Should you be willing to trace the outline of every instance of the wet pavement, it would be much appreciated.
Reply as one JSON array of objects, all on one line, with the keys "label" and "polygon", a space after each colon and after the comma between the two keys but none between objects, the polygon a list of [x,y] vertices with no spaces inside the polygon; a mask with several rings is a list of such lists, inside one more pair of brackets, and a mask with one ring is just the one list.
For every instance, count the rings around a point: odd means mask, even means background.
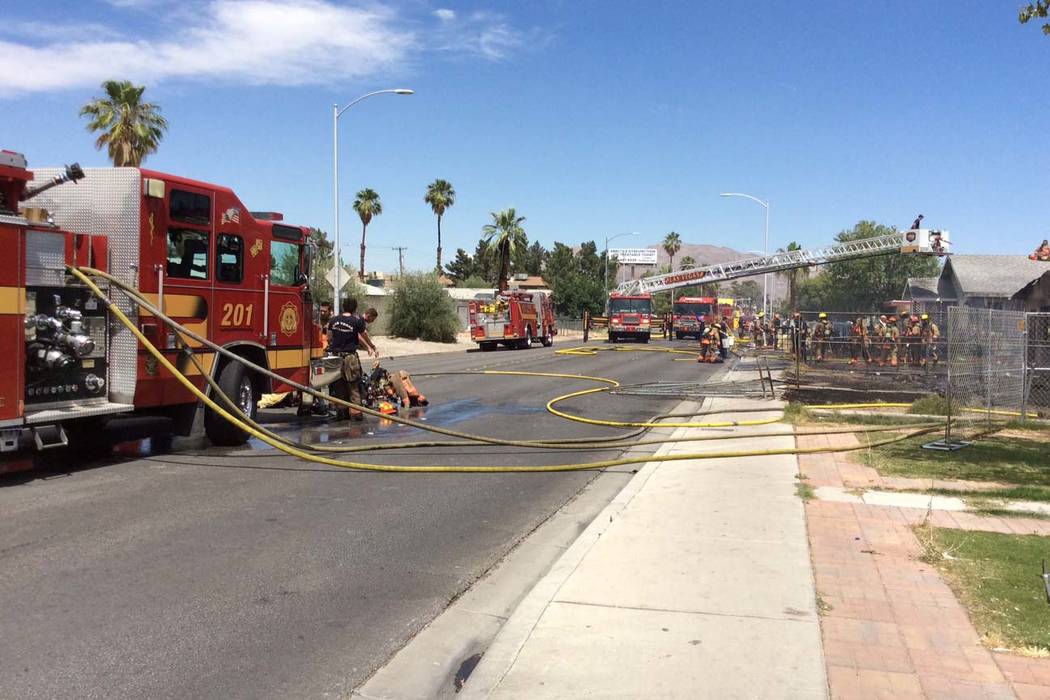
[{"label": "wet pavement", "polygon": [[[74,453],[48,455],[35,471],[0,477],[0,698],[226,697],[230,698],[343,697],[520,540],[594,478],[627,478],[627,467],[602,477],[592,473],[464,475],[362,473],[299,461],[256,441],[240,448],[211,448],[202,439],[158,439],[122,443],[109,454],[88,459]],[[500,369],[590,374],[627,382],[696,380],[719,370],[717,366],[678,362],[665,353],[601,353],[594,357],[555,356],[549,348],[526,351],[471,352],[415,357],[383,362],[388,369],[408,369],[432,404],[410,414],[419,420],[467,432],[516,439],[550,439],[619,434],[625,430],[572,423],[546,413],[543,406],[551,397],[595,385],[574,380],[499,375],[423,377],[421,373]],[[615,457],[620,451],[564,451],[481,445],[354,454],[351,459],[379,464],[551,464]],[[307,443],[355,444],[447,439],[379,418],[352,424],[296,417],[292,408],[262,413],[267,426],[285,436]],[[602,396],[569,401],[566,406],[592,417],[637,420],[671,409],[673,400]]]}]

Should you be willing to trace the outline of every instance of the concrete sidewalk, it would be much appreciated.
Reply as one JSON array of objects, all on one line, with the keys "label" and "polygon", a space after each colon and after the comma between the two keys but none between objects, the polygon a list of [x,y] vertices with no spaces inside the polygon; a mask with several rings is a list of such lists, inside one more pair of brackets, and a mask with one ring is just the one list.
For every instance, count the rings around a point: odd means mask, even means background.
[{"label": "concrete sidewalk", "polygon": [[[826,698],[827,686],[803,506],[795,492],[797,465],[794,455],[662,462],[658,458],[666,454],[792,448],[794,437],[667,444],[591,524],[516,609],[460,693],[467,698]],[[706,406],[718,409],[766,406],[779,408],[779,404],[746,400],[715,399]],[[725,429],[755,433],[785,431],[784,424]],[[732,416],[742,421],[779,416],[779,411]],[[713,433],[712,429],[680,428],[676,434]]]}]

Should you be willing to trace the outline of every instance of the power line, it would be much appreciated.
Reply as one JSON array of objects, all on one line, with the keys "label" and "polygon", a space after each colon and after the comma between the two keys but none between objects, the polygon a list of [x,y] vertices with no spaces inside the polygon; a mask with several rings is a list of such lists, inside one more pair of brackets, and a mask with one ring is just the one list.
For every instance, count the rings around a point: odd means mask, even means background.
[{"label": "power line", "polygon": [[398,251],[399,257],[399,273],[400,277],[404,277],[404,252],[409,248],[405,247],[391,247],[392,250]]}]

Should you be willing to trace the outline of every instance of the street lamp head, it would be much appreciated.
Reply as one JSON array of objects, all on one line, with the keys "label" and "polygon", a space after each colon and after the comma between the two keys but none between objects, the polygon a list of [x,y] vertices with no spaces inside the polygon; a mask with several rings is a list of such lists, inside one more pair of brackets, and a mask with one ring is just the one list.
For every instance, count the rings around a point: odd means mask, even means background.
[{"label": "street lamp head", "polygon": [[410,89],[400,88],[402,89],[395,89],[393,93],[400,95],[410,95],[414,94],[414,90]]}]

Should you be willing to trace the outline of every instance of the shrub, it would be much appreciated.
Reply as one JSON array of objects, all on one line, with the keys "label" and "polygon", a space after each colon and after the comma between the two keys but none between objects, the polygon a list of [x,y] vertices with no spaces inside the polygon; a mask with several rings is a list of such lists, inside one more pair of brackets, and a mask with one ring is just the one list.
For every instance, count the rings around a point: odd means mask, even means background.
[{"label": "shrub", "polygon": [[493,288],[494,286],[478,275],[474,274],[457,283],[456,286],[462,288],[476,288],[480,289]]},{"label": "shrub", "polygon": [[915,400],[908,410],[908,413],[926,415],[948,415],[948,404],[946,399],[938,395],[931,395]]},{"label": "shrub", "polygon": [[391,336],[449,343],[455,342],[460,326],[455,304],[433,273],[409,273],[400,278],[390,298],[389,332]]}]

